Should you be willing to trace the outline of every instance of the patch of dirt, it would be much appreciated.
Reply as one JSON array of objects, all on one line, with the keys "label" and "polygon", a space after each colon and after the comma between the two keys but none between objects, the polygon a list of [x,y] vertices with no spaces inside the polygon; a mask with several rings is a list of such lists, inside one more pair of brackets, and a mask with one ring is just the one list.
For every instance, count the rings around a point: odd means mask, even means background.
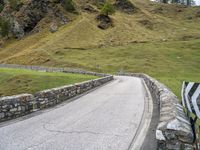
[{"label": "patch of dirt", "polygon": [[158,14],[163,13],[164,9],[162,7],[158,7],[152,10],[153,13],[160,13]]},{"label": "patch of dirt", "polygon": [[146,27],[148,29],[152,30],[153,28],[153,23],[150,21],[146,19],[142,20],[137,21],[142,25]]}]

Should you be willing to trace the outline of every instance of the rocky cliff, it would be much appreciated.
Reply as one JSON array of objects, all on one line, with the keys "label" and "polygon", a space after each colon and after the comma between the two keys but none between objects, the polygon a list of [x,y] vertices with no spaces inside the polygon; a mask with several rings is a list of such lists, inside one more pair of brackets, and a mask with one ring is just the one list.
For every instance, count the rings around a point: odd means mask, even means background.
[{"label": "rocky cliff", "polygon": [[[67,23],[72,20],[72,16],[78,16],[82,12],[95,13],[99,13],[101,12],[100,8],[103,4],[105,0],[75,0],[73,1],[67,0],[24,0],[19,1],[13,0],[16,2],[13,4],[10,2],[8,2],[12,0],[0,0],[1,3],[4,4],[4,7],[0,14],[0,17],[7,18],[5,19],[9,20],[11,26],[10,29],[11,36],[13,36],[17,38],[21,38],[28,33],[36,32],[40,31],[41,27],[40,29],[39,23],[43,20],[44,20],[49,24],[50,30],[51,32],[55,32],[58,28],[59,25],[62,25]],[[112,0],[111,2],[113,6],[116,10],[123,11],[126,13],[131,13],[135,11],[135,9],[134,5],[130,2],[126,0]],[[73,3],[74,11],[70,11],[71,9],[69,5],[71,3]],[[110,25],[111,20],[109,23],[105,22],[106,26],[107,29]]]},{"label": "rocky cliff", "polygon": [[[64,24],[68,22],[69,21],[66,10],[62,7],[62,0],[39,0],[41,1],[33,0],[27,0],[17,4],[17,8],[13,9],[10,3],[6,3],[4,8],[1,13],[0,16],[4,18],[7,18],[11,24],[11,32],[15,37],[19,38],[23,37],[26,33],[28,33],[32,31],[36,31],[40,30],[36,27],[40,21],[46,17],[48,17],[52,19],[49,21],[55,24],[55,22],[59,21],[59,23]],[[55,27],[51,27],[55,29],[57,28]]]}]

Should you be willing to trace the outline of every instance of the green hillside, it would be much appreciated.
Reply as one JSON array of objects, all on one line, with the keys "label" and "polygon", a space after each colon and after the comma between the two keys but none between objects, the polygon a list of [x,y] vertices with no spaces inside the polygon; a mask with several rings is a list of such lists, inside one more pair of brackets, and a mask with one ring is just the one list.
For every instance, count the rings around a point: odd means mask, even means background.
[{"label": "green hillside", "polygon": [[182,80],[199,81],[200,71],[200,16],[198,15],[200,7],[188,7],[180,5],[175,5],[154,3],[147,0],[131,0],[137,11],[133,13],[129,14],[117,10],[111,17],[114,25],[106,30],[102,30],[97,27],[98,21],[95,19],[99,12],[89,12],[82,9],[82,7],[89,4],[96,10],[100,11],[96,5],[89,0],[74,0],[78,13],[65,13],[72,21],[59,27],[59,30],[53,33],[49,32],[49,16],[47,16],[39,22],[37,26],[41,27],[40,32],[27,35],[20,40],[12,38],[6,41],[3,41],[0,50],[0,63],[22,64],[29,65],[37,65],[79,68],[101,72],[115,73],[122,69],[127,72],[144,72],[160,80],[170,87],[179,96],[180,88]]}]

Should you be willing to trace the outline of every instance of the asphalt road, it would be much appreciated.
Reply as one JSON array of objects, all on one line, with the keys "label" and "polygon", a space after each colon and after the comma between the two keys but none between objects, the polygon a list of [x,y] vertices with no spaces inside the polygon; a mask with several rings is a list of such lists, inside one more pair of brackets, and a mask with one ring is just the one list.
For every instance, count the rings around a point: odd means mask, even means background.
[{"label": "asphalt road", "polygon": [[128,150],[132,144],[141,123],[145,106],[145,89],[140,79],[131,77],[115,77],[115,80],[71,102],[63,104],[59,107],[47,110],[42,113],[30,118],[16,121],[8,124],[8,123],[1,124],[0,129],[0,150]]}]

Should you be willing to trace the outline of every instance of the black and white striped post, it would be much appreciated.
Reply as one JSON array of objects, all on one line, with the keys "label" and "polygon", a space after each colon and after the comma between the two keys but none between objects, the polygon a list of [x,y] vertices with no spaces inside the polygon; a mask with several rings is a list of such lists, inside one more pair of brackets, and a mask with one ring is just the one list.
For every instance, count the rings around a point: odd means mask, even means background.
[{"label": "black and white striped post", "polygon": [[[194,134],[196,138],[196,149],[199,149],[199,145],[197,139],[198,141],[198,135],[197,131],[195,127],[196,122],[199,117],[200,120],[200,83],[190,82],[183,82],[182,89],[182,104],[184,108],[185,106],[187,113],[188,117],[190,117],[190,119],[194,133]],[[194,114],[195,118],[193,119],[190,114]]]},{"label": "black and white striped post", "polygon": [[195,114],[199,119],[200,117],[200,83],[188,82],[183,82],[182,91],[182,104],[187,110],[188,111]]}]

